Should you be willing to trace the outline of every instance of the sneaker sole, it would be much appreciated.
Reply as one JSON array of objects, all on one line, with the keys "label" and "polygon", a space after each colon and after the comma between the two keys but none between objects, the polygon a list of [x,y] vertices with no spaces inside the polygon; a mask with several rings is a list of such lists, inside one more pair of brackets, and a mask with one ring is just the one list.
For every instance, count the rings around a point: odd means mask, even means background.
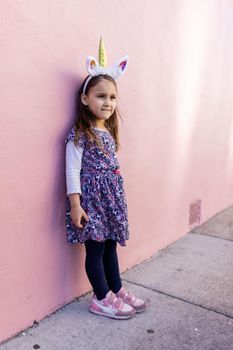
[{"label": "sneaker sole", "polygon": [[90,308],[89,310],[90,312],[98,315],[105,316],[110,318],[122,320],[127,319],[133,318],[132,317],[136,314],[134,313],[130,315],[127,315],[123,316],[107,314],[103,312],[95,310],[94,310]]},{"label": "sneaker sole", "polygon": [[147,309],[145,308],[144,308],[140,310],[136,310],[135,308],[135,310],[137,314],[141,313]]}]

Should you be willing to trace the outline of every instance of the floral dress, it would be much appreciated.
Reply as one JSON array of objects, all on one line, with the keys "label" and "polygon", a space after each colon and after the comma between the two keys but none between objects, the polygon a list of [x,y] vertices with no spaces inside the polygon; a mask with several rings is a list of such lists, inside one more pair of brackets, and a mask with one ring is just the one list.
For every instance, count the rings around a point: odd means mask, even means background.
[{"label": "floral dress", "polygon": [[[89,141],[84,132],[79,131],[77,145],[83,148],[82,163],[80,174],[80,182],[82,194],[80,196],[80,203],[89,218],[88,222],[82,219],[83,228],[77,228],[72,222],[70,214],[70,201],[68,196],[66,200],[66,226],[67,240],[69,244],[82,243],[89,239],[102,242],[108,239],[116,240],[121,246],[125,246],[129,237],[127,205],[124,190],[123,179],[119,171],[119,164],[116,155],[116,149],[115,142],[110,132],[93,128],[93,130],[101,140],[101,144],[106,152],[104,152],[96,145]],[[73,127],[65,140],[66,144],[70,140],[74,140],[75,136],[75,130]]]}]

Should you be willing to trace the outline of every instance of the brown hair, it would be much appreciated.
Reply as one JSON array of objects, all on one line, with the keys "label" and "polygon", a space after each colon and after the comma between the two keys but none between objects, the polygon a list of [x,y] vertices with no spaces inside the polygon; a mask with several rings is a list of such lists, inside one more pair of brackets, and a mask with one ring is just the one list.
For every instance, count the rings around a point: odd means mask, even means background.
[{"label": "brown hair", "polygon": [[[75,142],[77,145],[79,129],[85,133],[90,142],[94,142],[98,147],[102,148],[100,144],[100,140],[97,135],[92,128],[94,125],[95,116],[93,114],[88,108],[88,106],[84,105],[81,100],[81,96],[83,92],[83,88],[86,81],[88,77],[86,77],[79,90],[76,96],[76,113],[75,134],[76,132],[75,138]],[[117,107],[114,112],[109,119],[105,120],[105,126],[111,134],[115,142],[117,151],[119,148],[119,142],[118,119],[118,115],[121,117],[118,110],[117,111]],[[115,80],[110,76],[106,74],[100,74],[92,77],[88,83],[85,92],[86,96],[89,90],[100,82],[101,80],[105,79],[113,83],[117,90],[117,86]]]}]

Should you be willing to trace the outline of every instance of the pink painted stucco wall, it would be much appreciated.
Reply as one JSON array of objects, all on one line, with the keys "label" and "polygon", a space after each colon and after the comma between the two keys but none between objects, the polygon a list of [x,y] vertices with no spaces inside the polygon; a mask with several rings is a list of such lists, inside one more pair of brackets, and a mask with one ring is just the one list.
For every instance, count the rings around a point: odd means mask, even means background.
[{"label": "pink painted stucco wall", "polygon": [[1,219],[0,252],[0,340],[5,340],[90,289],[84,270],[84,247],[79,245],[72,247],[66,243],[64,224],[65,179],[64,172],[64,138],[73,121],[74,101],[74,90],[85,76],[85,58],[89,55],[96,56],[100,34],[104,36],[110,64],[128,52],[130,63],[126,75],[119,80],[120,107],[125,120],[121,127],[121,149],[118,155],[121,165],[128,202],[131,238],[126,248],[118,248],[122,271],[142,261],[187,233],[190,229],[189,220],[190,202],[201,200],[201,223],[233,203],[233,125],[232,121],[233,69],[233,2],[225,0],[164,0],[128,1],[124,0],[86,1],[82,0],[52,1],[43,0],[37,1],[16,0],[1,2],[0,9],[1,31],[1,64],[0,68],[1,110],[1,169],[0,173],[1,195],[0,211]]}]

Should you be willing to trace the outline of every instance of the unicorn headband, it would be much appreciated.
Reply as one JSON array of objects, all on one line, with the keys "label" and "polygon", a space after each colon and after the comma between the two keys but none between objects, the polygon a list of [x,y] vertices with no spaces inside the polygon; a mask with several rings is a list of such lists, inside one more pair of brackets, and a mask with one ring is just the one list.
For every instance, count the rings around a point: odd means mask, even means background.
[{"label": "unicorn headband", "polygon": [[83,94],[85,94],[87,86],[92,77],[102,74],[106,74],[110,76],[114,79],[116,79],[123,75],[124,72],[128,64],[129,59],[128,55],[126,55],[116,62],[113,66],[107,67],[107,57],[105,47],[103,40],[101,35],[99,46],[99,64],[96,59],[96,58],[92,56],[88,56],[86,61],[86,65],[87,71],[89,74],[89,76],[86,81],[83,88]]}]

